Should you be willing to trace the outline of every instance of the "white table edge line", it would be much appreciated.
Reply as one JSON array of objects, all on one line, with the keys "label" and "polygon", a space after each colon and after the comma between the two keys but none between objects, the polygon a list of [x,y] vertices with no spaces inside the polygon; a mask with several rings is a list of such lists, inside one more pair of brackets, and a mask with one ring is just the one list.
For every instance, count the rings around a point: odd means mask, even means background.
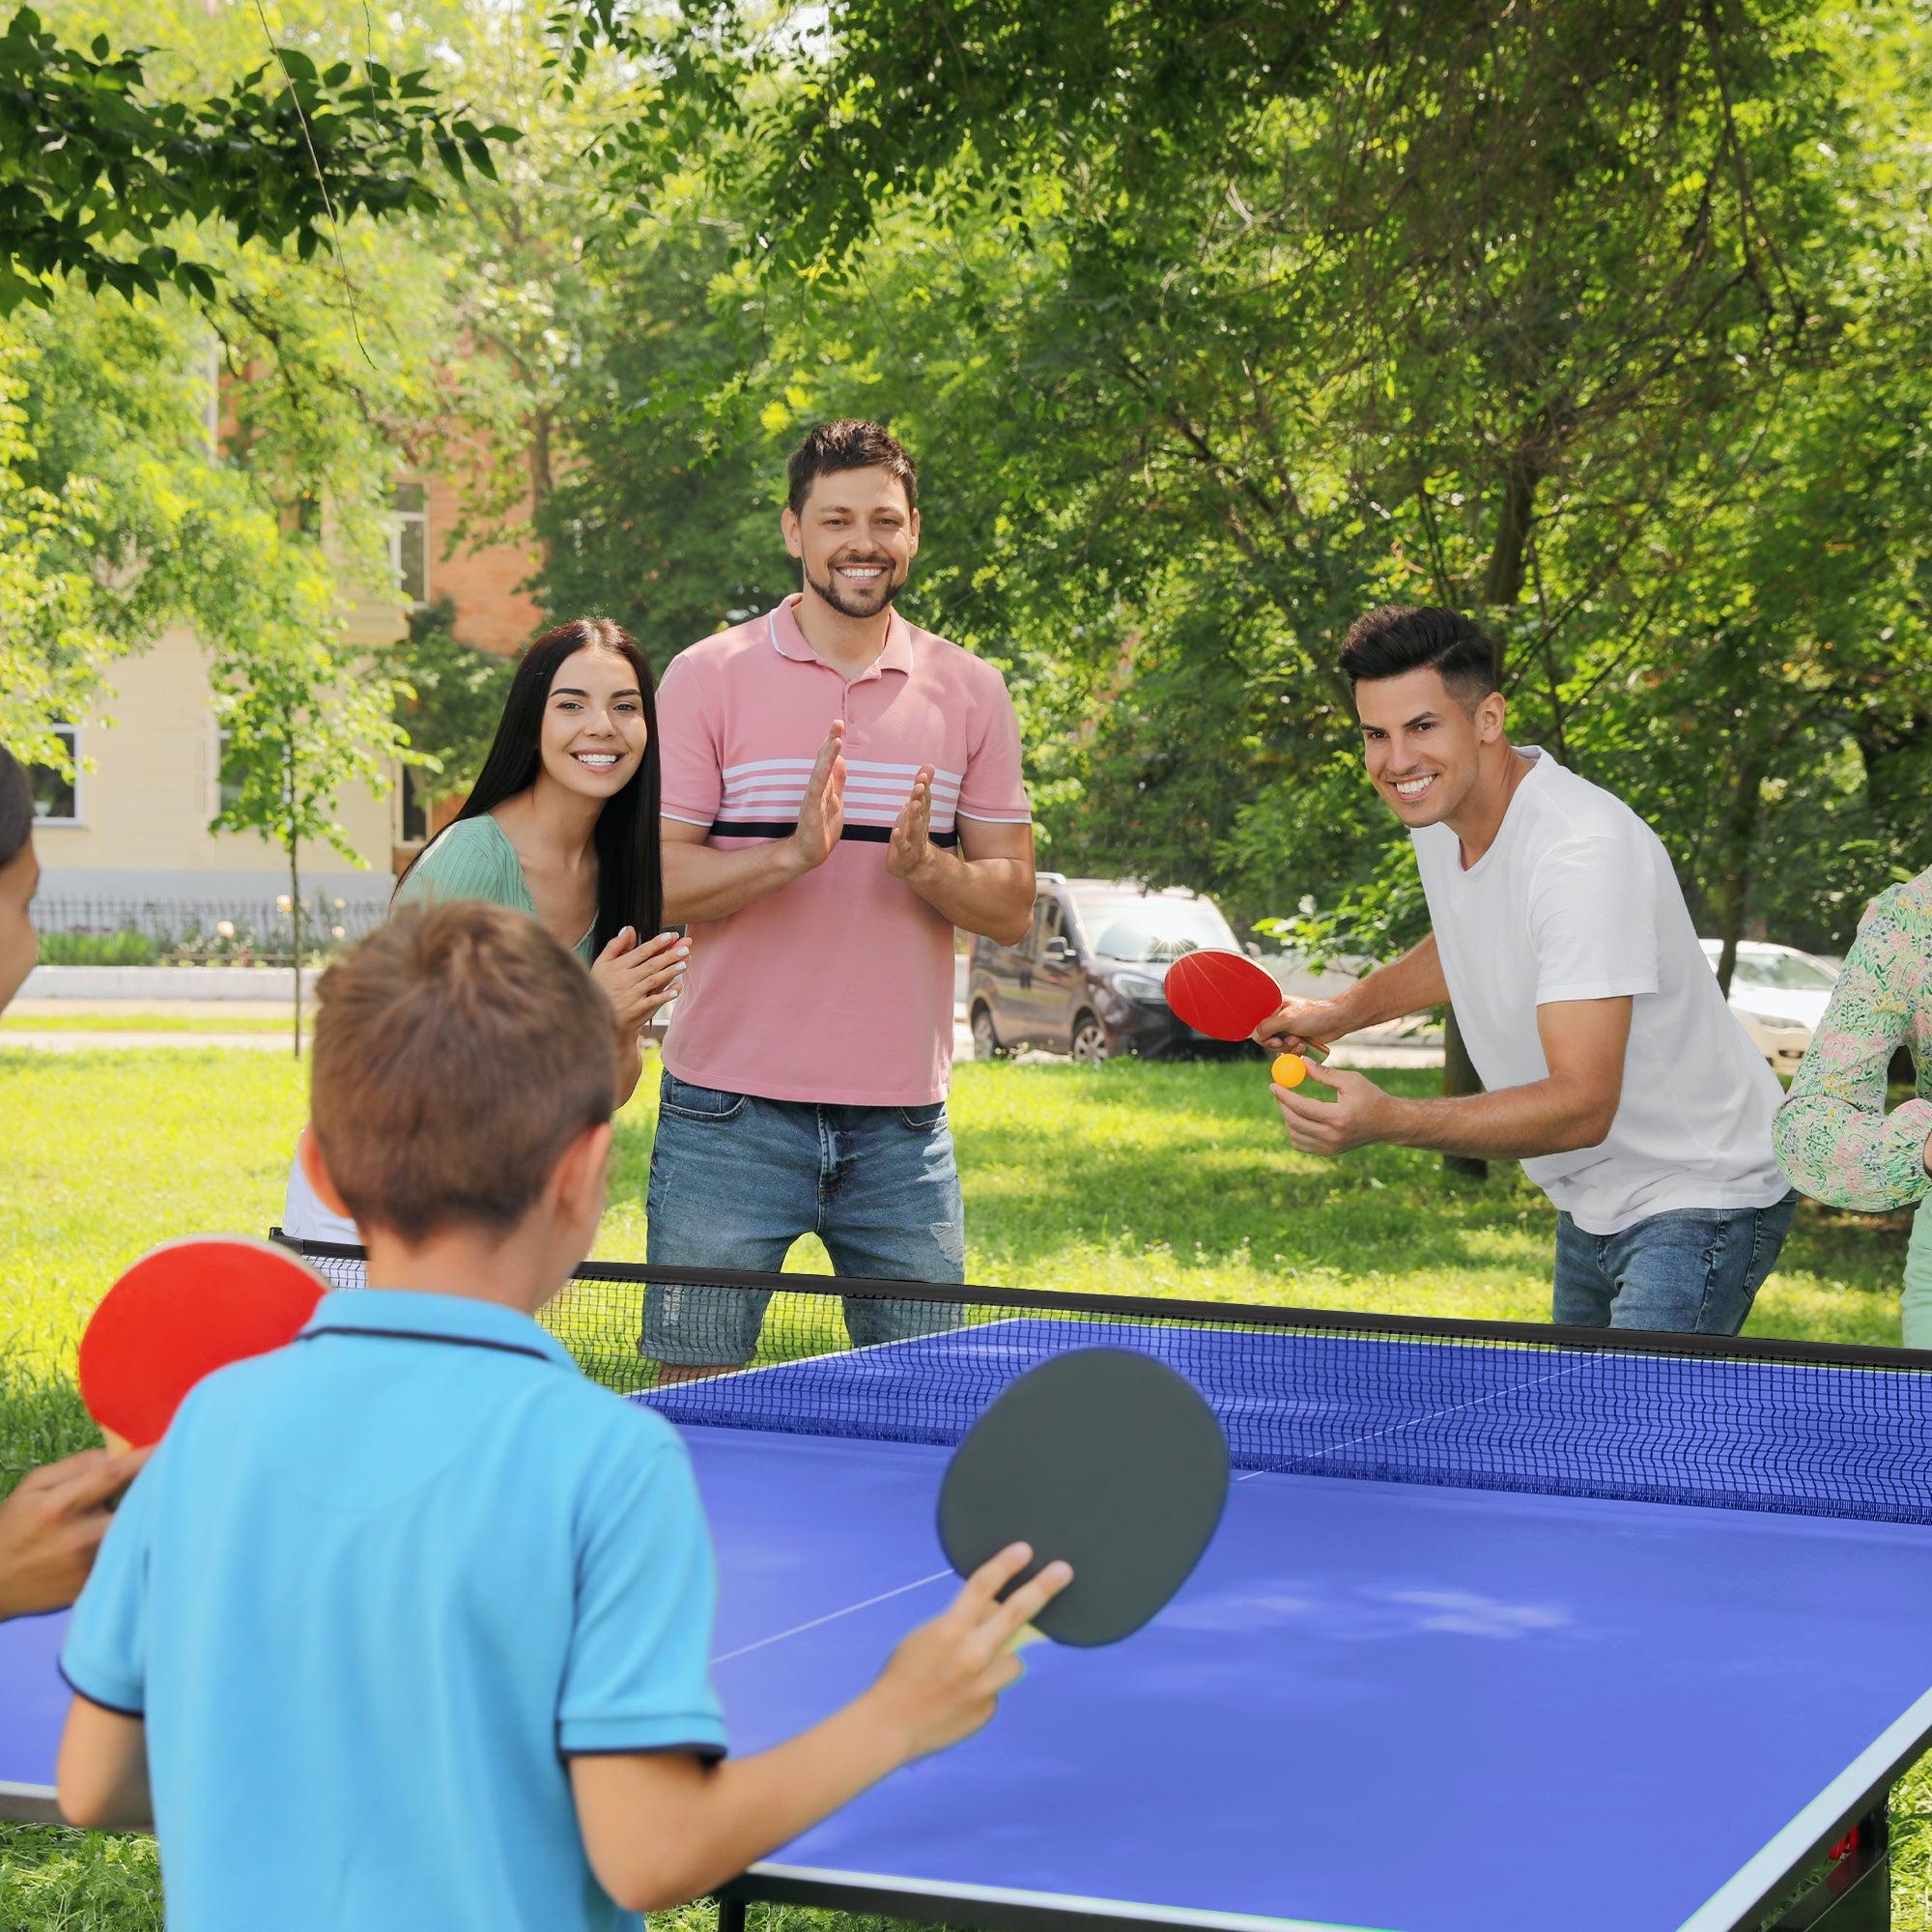
[{"label": "white table edge line", "polygon": [[1228,1932],[1382,1932],[1382,1928],[1146,1904],[1129,1901],[884,1874],[790,1865],[762,1861],[750,1868],[750,1875],[843,1885],[889,1891],[911,1891],[941,1897],[1039,1906],[1125,1918],[1153,1918],[1177,1924],[1224,1929]]},{"label": "white table edge line", "polygon": [[924,1587],[955,1573],[948,1568],[828,1613],[710,1659],[708,1663],[713,1667],[897,1597]]}]

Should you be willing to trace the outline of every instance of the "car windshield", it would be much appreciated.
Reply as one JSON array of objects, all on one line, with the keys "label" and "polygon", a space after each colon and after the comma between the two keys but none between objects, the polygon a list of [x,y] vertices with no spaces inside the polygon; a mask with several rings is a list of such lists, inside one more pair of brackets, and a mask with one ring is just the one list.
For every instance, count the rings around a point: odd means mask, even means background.
[{"label": "car windshield", "polygon": [[1127,963],[1165,963],[1197,949],[1239,950],[1235,935],[1217,908],[1209,901],[1139,896],[1131,898],[1081,898],[1077,902],[1082,923],[1097,957]]},{"label": "car windshield", "polygon": [[1736,984],[1786,991],[1830,991],[1835,983],[1833,976],[1826,969],[1810,960],[1795,954],[1751,954],[1741,952],[1735,963],[1733,979]]}]

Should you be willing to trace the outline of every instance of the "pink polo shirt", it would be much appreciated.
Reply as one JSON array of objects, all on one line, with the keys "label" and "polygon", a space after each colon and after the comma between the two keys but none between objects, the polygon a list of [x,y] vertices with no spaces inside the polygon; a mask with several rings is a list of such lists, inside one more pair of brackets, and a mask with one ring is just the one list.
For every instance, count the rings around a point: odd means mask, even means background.
[{"label": "pink polo shirt", "polygon": [[656,697],[666,817],[710,828],[709,845],[728,851],[791,835],[812,762],[833,720],[845,721],[844,837],[823,865],[724,920],[693,923],[688,972],[664,1054],[670,1072],[696,1084],[781,1100],[864,1105],[923,1105],[944,1097],[950,1073],[953,1018],[952,926],[885,867],[890,832],[923,764],[935,766],[931,829],[935,843],[956,843],[955,818],[1029,824],[1016,716],[998,668],[894,613],[882,655],[852,682],[810,649],[797,624],[792,598],[769,613],[693,645],[669,663]]}]

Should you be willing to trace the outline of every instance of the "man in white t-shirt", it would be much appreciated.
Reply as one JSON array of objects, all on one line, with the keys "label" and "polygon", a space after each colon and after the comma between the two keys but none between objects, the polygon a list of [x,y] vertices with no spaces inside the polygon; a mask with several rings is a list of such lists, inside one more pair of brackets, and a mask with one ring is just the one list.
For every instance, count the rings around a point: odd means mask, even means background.
[{"label": "man in white t-shirt", "polygon": [[1446,1098],[1402,1099],[1352,1071],[1322,1071],[1332,1104],[1276,1087],[1273,1092],[1295,1148],[1326,1155],[1380,1142],[1484,1158],[1516,1158],[1559,1208],[1553,1319],[1562,1323],[1736,1334],[1776,1260],[1796,1206],[1772,1151],[1771,1122],[1782,1090],[1730,1011],[1700,947],[1668,857],[1657,836],[1624,803],[1537,751],[1509,743],[1495,644],[1468,618],[1450,610],[1385,607],[1353,625],[1338,663],[1353,687],[1370,780],[1410,832],[1434,929],[1419,946],[1332,1001],[1289,1001],[1257,1036],[1293,1051],[1448,1002],[1487,1093]]}]

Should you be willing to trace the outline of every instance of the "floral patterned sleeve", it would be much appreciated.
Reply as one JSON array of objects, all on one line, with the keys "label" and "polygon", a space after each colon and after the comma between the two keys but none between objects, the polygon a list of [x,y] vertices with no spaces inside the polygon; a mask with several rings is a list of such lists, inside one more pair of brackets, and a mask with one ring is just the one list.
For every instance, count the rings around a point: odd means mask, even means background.
[{"label": "floral patterned sleeve", "polygon": [[[1833,1205],[1867,1212],[1901,1208],[1932,1192],[1923,1153],[1932,1129],[1932,869],[1907,884],[1889,890],[1868,908],[1821,1024],[1774,1123],[1775,1150],[1787,1178],[1804,1193]],[[1910,1046],[1917,1068],[1917,1096],[1887,1116],[1885,1109],[1888,1064],[1901,1042]]]}]

